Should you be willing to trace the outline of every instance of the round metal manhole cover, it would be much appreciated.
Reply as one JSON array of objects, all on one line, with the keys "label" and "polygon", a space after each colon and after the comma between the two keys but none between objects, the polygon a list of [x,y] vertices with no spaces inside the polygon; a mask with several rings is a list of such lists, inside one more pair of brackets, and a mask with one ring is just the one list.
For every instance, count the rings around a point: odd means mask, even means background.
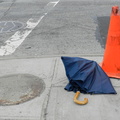
[{"label": "round metal manhole cover", "polygon": [[32,99],[38,96],[43,92],[45,88],[45,84],[43,80],[35,76],[28,74],[16,74],[12,75],[0,77],[0,105],[14,105],[22,103]]},{"label": "round metal manhole cover", "polygon": [[0,24],[0,33],[9,32],[17,31],[18,30],[24,27],[24,24],[20,22],[16,21],[18,22],[14,21],[1,21]]}]

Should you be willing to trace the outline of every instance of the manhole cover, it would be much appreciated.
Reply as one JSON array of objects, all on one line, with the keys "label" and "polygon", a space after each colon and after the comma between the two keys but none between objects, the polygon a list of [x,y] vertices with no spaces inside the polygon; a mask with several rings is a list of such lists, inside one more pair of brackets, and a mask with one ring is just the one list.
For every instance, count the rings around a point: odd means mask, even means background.
[{"label": "manhole cover", "polygon": [[13,105],[22,103],[32,99],[38,96],[42,93],[45,88],[45,84],[44,84],[43,80],[35,76],[28,74],[14,74],[16,75],[12,75],[0,77],[0,105]]},{"label": "manhole cover", "polygon": [[14,21],[3,21],[1,22],[0,23],[0,33],[9,32],[17,31],[19,29],[23,28],[24,24],[23,26],[23,23]]}]

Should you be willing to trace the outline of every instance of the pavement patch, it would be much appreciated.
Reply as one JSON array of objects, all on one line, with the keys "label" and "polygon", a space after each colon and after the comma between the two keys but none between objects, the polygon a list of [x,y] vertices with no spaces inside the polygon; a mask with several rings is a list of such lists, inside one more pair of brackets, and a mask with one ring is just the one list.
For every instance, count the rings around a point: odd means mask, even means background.
[{"label": "pavement patch", "polygon": [[[99,30],[98,32],[100,32],[100,38],[98,39],[102,47],[105,48],[106,41],[107,33],[108,33],[109,21],[110,17],[108,16],[103,16],[101,17],[97,17]],[[98,37],[98,36],[97,35],[97,37]]]},{"label": "pavement patch", "polygon": [[12,74],[14,75],[9,75],[1,77],[0,78],[0,105],[14,105],[22,103],[32,99],[38,96],[42,93],[45,88],[45,84],[42,79],[41,79],[38,77],[34,76],[30,74]]}]

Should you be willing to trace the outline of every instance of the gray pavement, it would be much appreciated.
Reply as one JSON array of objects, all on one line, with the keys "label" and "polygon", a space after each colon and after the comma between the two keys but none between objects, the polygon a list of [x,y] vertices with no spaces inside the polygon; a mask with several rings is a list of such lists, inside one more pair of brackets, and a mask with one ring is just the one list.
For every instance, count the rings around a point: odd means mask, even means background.
[{"label": "gray pavement", "polygon": [[[120,83],[118,79],[111,79],[112,82],[114,87],[118,94],[116,95],[97,95],[81,94],[79,98],[81,100],[83,100],[86,96],[89,100],[88,104],[84,105],[85,106],[78,105],[73,102],[73,99],[74,93],[65,91],[64,88],[68,82],[65,72],[63,64],[60,58],[61,57],[54,57],[52,58],[43,58],[23,59],[19,59],[1,60],[0,65],[0,69],[2,78],[2,80],[4,76],[12,75],[29,74],[38,77],[43,80],[45,84],[45,88],[43,92],[32,99],[24,102],[24,101],[19,104],[9,105],[5,104],[7,105],[0,106],[0,119],[3,120],[8,120],[6,119],[13,120],[73,120],[73,119],[77,120],[81,119],[86,120],[91,120],[95,119],[100,120],[119,120],[120,116],[120,103],[119,105],[120,96],[119,91],[120,93]],[[102,59],[102,57],[84,57],[84,58],[96,61],[96,62],[100,63]],[[15,91],[18,92],[19,88],[15,88]],[[22,81],[22,77],[19,82],[18,83],[19,85]],[[15,81],[16,79],[12,78],[11,81]],[[30,83],[32,87],[32,85],[34,83]],[[16,87],[14,86],[10,85],[12,86],[10,87]],[[29,88],[31,86],[28,86],[28,90]],[[8,88],[4,88],[4,90],[6,89]]]},{"label": "gray pavement", "polygon": [[[120,118],[120,83],[119,79],[115,79],[111,78],[112,83],[117,93],[116,95],[97,95],[81,94],[79,98],[81,100],[87,96],[89,103],[83,106],[75,104],[73,100],[74,93],[65,91],[64,88],[68,82],[63,64],[59,56],[71,56],[82,57],[88,59],[93,60],[99,63],[102,61],[104,52],[105,41],[106,33],[108,25],[108,21],[111,10],[111,6],[116,5],[120,5],[120,0],[61,0],[60,1],[56,0],[11,0],[0,0],[0,21],[2,22],[0,30],[0,46],[2,46],[0,49],[0,120],[81,120],[119,120]],[[9,28],[8,31],[1,33],[6,27],[10,27],[14,22],[22,23],[23,26],[16,26],[19,28]],[[11,21],[8,25],[5,21]],[[18,47],[14,50],[14,49],[18,44]],[[12,32],[10,29],[15,29]],[[23,43],[19,41],[24,40]],[[13,53],[11,52],[13,48]],[[6,24],[2,24],[5,22]],[[34,27],[32,26],[37,25]]]},{"label": "gray pavement", "polygon": [[[56,59],[54,58],[49,58],[45,59],[17,59],[5,60],[1,60],[0,65],[1,72],[1,76],[11,75],[20,74],[28,74],[36,76],[43,80],[44,80],[45,85],[45,89],[41,95],[39,95],[35,98],[26,102],[21,102],[21,104],[13,105],[0,106],[0,119],[3,120],[1,119],[17,120],[21,119],[26,120],[40,120],[42,115],[44,112],[46,108],[46,103],[48,100],[49,91],[51,87],[51,82],[53,78],[54,69]],[[11,84],[11,88],[14,87],[16,88],[14,89],[18,94],[19,95],[19,88],[16,87],[12,85]],[[20,85],[22,81],[22,77],[20,80],[21,81],[17,81],[19,85]],[[29,87],[28,85],[28,89],[34,84],[32,83],[31,85],[31,82]],[[9,93],[4,93],[6,94],[10,94],[9,91],[6,91]],[[2,89],[5,91],[7,88]],[[9,79],[9,80],[13,81],[13,79]],[[9,99],[6,100],[9,101]],[[4,99],[4,94],[3,96]],[[20,95],[19,97],[21,97]],[[4,81],[3,82],[4,84]],[[2,82],[1,83],[2,85]],[[22,87],[21,88],[22,90]]]}]

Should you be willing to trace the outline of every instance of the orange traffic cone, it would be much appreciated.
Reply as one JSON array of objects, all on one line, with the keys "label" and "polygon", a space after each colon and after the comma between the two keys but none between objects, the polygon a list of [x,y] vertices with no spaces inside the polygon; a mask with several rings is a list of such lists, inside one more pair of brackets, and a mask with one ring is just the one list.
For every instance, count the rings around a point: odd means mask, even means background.
[{"label": "orange traffic cone", "polygon": [[112,8],[112,12],[111,14],[109,27],[107,39],[106,44],[103,60],[103,61],[100,65],[102,68],[106,73],[109,77],[120,78],[120,16],[119,7],[117,6],[113,6]]}]

